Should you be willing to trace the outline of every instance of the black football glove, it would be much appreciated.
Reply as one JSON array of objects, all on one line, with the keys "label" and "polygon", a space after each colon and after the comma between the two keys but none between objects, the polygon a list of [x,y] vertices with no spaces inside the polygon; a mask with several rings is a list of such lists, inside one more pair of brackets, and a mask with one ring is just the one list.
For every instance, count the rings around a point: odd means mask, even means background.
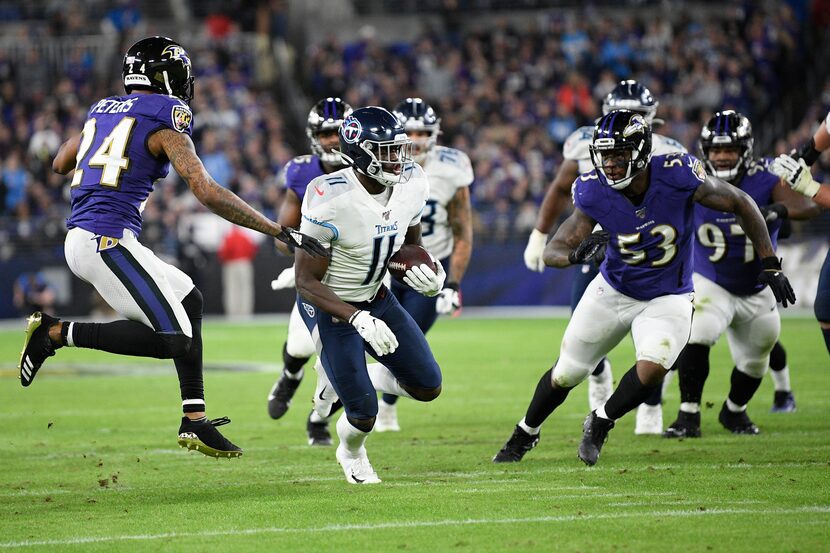
[{"label": "black football glove", "polygon": [[605,256],[605,249],[610,236],[607,231],[602,230],[594,232],[582,241],[577,248],[568,255],[568,261],[572,264],[584,264],[592,262],[601,263]]},{"label": "black football glove", "polygon": [[282,231],[274,237],[278,240],[287,244],[289,250],[293,252],[296,248],[300,248],[313,257],[330,257],[330,252],[316,239],[301,233],[297,230],[289,227],[283,227]]},{"label": "black football glove", "polygon": [[781,303],[783,307],[794,304],[796,300],[794,292],[787,278],[782,271],[781,266],[781,262],[776,256],[766,257],[761,259],[762,265],[762,270],[758,278],[759,282],[769,286],[773,293],[777,302]]},{"label": "black football glove", "polygon": [[784,220],[788,218],[788,210],[785,205],[778,203],[774,203],[759,208],[766,222],[773,222],[779,220]]}]

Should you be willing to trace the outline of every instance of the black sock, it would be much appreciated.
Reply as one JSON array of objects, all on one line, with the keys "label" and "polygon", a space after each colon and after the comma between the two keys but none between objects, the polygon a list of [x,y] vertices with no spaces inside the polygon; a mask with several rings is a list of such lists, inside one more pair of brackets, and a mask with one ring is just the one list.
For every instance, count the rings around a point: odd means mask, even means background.
[{"label": "black sock", "polygon": [[184,412],[196,412],[205,411],[203,375],[203,352],[201,331],[203,302],[201,292],[195,287],[183,300],[182,304],[190,320],[192,328],[192,339],[190,348],[185,355],[175,358],[174,361],[178,377]]},{"label": "black sock", "polygon": [[770,361],[769,366],[772,371],[782,371],[787,365],[787,359],[786,352],[780,342],[776,342],[770,354]]},{"label": "black sock", "polygon": [[682,403],[701,403],[702,392],[710,371],[709,357],[710,347],[702,344],[688,344],[681,353],[677,362],[677,367]]},{"label": "black sock", "polygon": [[397,401],[398,400],[398,396],[390,394],[384,393],[382,395],[382,401],[387,404],[392,405],[394,405]]},{"label": "black sock", "polygon": [[616,420],[637,407],[653,392],[655,387],[659,388],[659,384],[650,386],[644,385],[639,379],[635,364],[622,378],[619,384],[604,406],[606,414],[611,420]]},{"label": "black sock", "polygon": [[731,386],[728,398],[735,404],[739,406],[744,406],[749,402],[761,384],[762,379],[752,377],[740,371],[734,366],[731,376]]},{"label": "black sock", "polygon": [[308,357],[292,357],[287,351],[287,344],[284,344],[282,354],[284,365],[284,370],[290,374],[295,375],[300,371],[310,358]]},{"label": "black sock", "polygon": [[595,368],[591,374],[593,376],[598,376],[604,372],[605,368],[605,363],[606,359],[607,358],[603,357]]},{"label": "black sock", "polygon": [[74,322],[72,328],[72,338],[74,346],[99,350],[117,354],[164,359],[170,359],[169,343],[151,328],[137,321],[121,320],[108,323],[84,323]]},{"label": "black sock", "polygon": [[552,368],[543,374],[537,385],[536,389],[525,416],[525,423],[530,427],[537,427],[541,426],[548,416],[564,401],[571,389],[572,388],[553,388],[552,383]]},{"label": "black sock", "polygon": [[643,402],[644,404],[652,406],[656,406],[661,405],[662,399],[662,380],[659,385],[654,386],[654,390],[652,392]]},{"label": "black sock", "polygon": [[830,353],[830,328],[821,328],[822,332],[828,353]]}]

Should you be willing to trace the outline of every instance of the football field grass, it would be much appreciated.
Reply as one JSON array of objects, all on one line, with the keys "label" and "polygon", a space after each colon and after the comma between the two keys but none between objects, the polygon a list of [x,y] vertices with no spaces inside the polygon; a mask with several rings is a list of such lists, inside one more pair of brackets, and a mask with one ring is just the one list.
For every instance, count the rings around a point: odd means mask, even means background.
[{"label": "football field grass", "polygon": [[[540,445],[518,465],[494,465],[491,460],[523,414],[539,376],[555,361],[565,319],[441,319],[429,337],[444,374],[443,395],[432,403],[399,402],[401,432],[371,435],[366,445],[383,484],[363,487],[347,484],[331,449],[306,446],[305,425],[315,381],[311,366],[288,414],[278,422],[268,419],[265,399],[278,371],[285,325],[208,322],[205,326],[206,387],[209,417],[230,416],[234,422],[221,430],[246,451],[238,460],[215,460],[176,446],[180,401],[173,363],[119,357],[87,350],[62,350],[46,364],[31,388],[21,388],[14,371],[23,331],[0,331],[0,550],[23,551],[574,551],[829,551],[830,545],[830,363],[814,320],[785,319],[781,341],[787,347],[798,411],[793,414],[771,414],[772,384],[767,376],[748,411],[763,433],[757,436],[732,436],[716,423],[732,366],[723,342],[713,351],[711,375],[704,393],[703,438],[681,441],[633,435],[633,412],[617,423],[596,467],[586,468],[575,456],[587,407],[587,384],[580,385],[543,427]],[[633,363],[633,349],[628,338],[610,355],[616,379]],[[680,400],[675,378],[664,402],[664,424],[673,421]]]}]

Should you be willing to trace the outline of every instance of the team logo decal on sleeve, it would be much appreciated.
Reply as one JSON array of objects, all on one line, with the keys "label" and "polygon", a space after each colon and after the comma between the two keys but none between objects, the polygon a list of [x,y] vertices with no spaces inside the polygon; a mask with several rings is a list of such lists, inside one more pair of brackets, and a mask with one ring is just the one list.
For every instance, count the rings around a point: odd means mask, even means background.
[{"label": "team logo decal on sleeve", "polygon": [[694,163],[692,165],[692,171],[697,179],[701,181],[701,182],[705,181],[706,175],[704,167],[699,159],[695,159]]},{"label": "team logo decal on sleeve", "polygon": [[182,105],[177,105],[173,107],[171,116],[174,129],[179,132],[185,132],[189,127],[192,121],[192,112],[186,107]]},{"label": "team logo decal on sleeve", "polygon": [[353,144],[357,142],[362,132],[362,124],[354,117],[349,115],[342,124],[341,133],[344,139],[348,143]]}]

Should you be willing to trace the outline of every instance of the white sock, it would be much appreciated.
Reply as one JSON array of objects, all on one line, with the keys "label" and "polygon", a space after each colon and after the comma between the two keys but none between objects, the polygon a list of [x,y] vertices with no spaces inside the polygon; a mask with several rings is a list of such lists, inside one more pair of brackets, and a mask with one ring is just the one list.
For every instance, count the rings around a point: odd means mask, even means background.
[{"label": "white sock", "polygon": [[283,370],[283,375],[287,378],[291,380],[300,380],[303,378],[304,374],[304,369],[301,368],[298,372],[294,373],[290,373],[290,372],[284,369]]},{"label": "white sock", "polygon": [[747,407],[746,405],[740,406],[731,401],[728,397],[726,403],[727,408],[730,412],[737,413],[744,412]]},{"label": "white sock", "polygon": [[323,423],[327,421],[327,419],[322,417],[314,410],[313,409],[310,415],[309,420],[309,421],[316,424]]},{"label": "white sock", "polygon": [[691,414],[695,414],[700,412],[700,404],[695,402],[682,402],[680,405],[680,411]]},{"label": "white sock", "polygon": [[336,430],[340,440],[340,444],[345,450],[351,459],[355,459],[360,458],[361,454],[365,454],[364,444],[369,434],[358,429],[349,422],[345,412],[343,412],[336,423]]},{"label": "white sock", "polygon": [[674,371],[670,370],[666,374],[663,381],[661,395],[665,396],[667,390],[677,371],[675,369]]},{"label": "white sock", "polygon": [[69,325],[67,330],[65,344],[63,344],[67,347],[74,347],[74,342],[72,334],[74,325],[74,322],[69,322],[68,325]]},{"label": "white sock", "polygon": [[789,370],[788,366],[785,366],[782,370],[778,371],[770,371],[774,383],[774,387],[775,391],[783,391],[790,392],[791,388]]},{"label": "white sock", "polygon": [[596,409],[595,412],[598,417],[608,420],[615,420],[610,418],[607,414],[603,405]]},{"label": "white sock", "polygon": [[519,422],[518,426],[527,433],[534,436],[539,434],[541,426],[537,427],[531,427],[526,424],[524,416]]},{"label": "white sock", "polygon": [[380,392],[408,398],[412,399],[412,397],[400,384],[390,370],[380,363],[369,363],[367,366],[369,376],[374,388]]}]

